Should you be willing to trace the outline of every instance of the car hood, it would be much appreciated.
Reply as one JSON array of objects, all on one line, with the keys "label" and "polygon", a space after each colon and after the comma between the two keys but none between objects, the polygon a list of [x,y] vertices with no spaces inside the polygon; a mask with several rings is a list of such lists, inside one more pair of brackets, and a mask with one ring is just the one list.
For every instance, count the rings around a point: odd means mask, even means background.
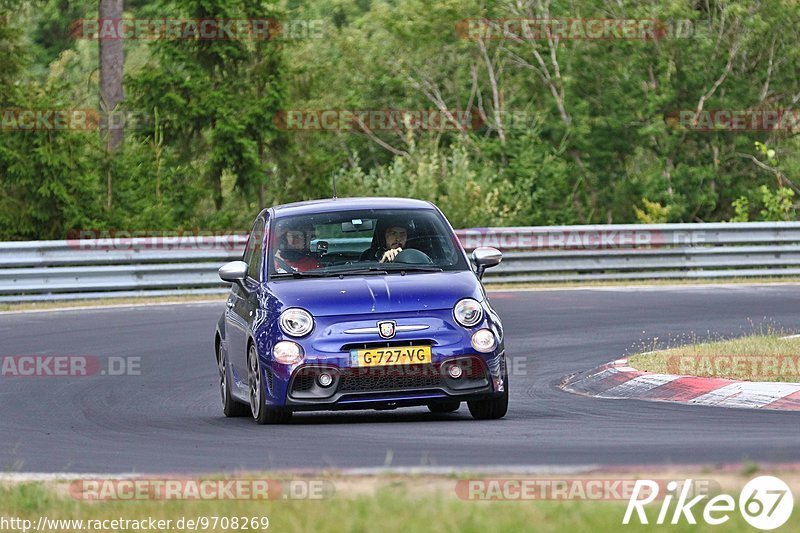
[{"label": "car hood", "polygon": [[481,301],[484,297],[482,288],[475,275],[469,271],[453,272],[417,273],[361,276],[351,276],[327,278],[273,281],[267,285],[269,293],[280,302],[278,308],[302,307],[315,316],[421,311],[439,309],[451,309],[460,298],[471,297]]}]

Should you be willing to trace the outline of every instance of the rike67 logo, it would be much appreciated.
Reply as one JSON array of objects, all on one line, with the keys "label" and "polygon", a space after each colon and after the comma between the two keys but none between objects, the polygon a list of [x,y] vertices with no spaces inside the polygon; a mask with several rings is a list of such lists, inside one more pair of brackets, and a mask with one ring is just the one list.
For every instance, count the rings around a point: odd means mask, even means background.
[{"label": "rike67 logo", "polygon": [[[726,494],[720,494],[709,498],[709,494],[691,495],[693,485],[692,480],[688,479],[681,484],[676,481],[668,482],[666,494],[659,494],[659,484],[650,480],[637,480],[627,506],[622,523],[628,525],[635,515],[641,525],[650,523],[644,507],[660,498],[661,504],[655,524],[678,524],[684,521],[689,524],[697,524],[696,513],[707,524],[717,526],[727,522],[737,507],[737,502],[734,497]],[[753,527],[762,530],[773,530],[785,524],[791,516],[794,502],[791,490],[781,479],[771,476],[760,476],[748,482],[741,491],[738,500],[738,509],[745,521]]]}]

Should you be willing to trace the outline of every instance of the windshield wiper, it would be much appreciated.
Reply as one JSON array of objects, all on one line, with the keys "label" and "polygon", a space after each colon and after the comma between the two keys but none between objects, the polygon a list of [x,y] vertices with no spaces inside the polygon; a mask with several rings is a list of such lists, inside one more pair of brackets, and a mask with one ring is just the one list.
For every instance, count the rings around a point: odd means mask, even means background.
[{"label": "windshield wiper", "polygon": [[293,278],[297,279],[307,277],[324,277],[329,274],[324,272],[305,271],[307,272],[298,271],[294,271],[289,273],[278,273],[271,275],[271,279],[280,279]]},{"label": "windshield wiper", "polygon": [[335,277],[342,276],[373,275],[386,275],[390,273],[421,272],[443,272],[442,268],[433,266],[417,265],[382,264],[381,266],[372,266],[363,268],[320,271],[296,271],[289,273],[278,273],[271,276],[272,279],[285,279],[292,278],[296,279],[305,278]]},{"label": "windshield wiper", "polygon": [[403,265],[401,266],[396,264],[388,270],[391,272],[408,272],[412,271],[427,272],[441,272],[444,270],[442,268],[434,266],[416,265]]},{"label": "windshield wiper", "polygon": [[344,270],[329,272],[329,275],[335,276],[356,275],[383,275],[388,274],[387,270],[381,267],[370,267],[366,268],[362,268],[349,270]]},{"label": "windshield wiper", "polygon": [[321,271],[307,271],[303,272],[299,271],[295,271],[290,273],[282,273],[274,274],[270,277],[273,279],[284,279],[293,278],[298,279],[308,277],[312,277],[316,278],[323,277],[332,277],[358,275],[384,275],[388,274],[387,270],[379,267],[371,267],[367,268],[363,268],[347,270]]}]

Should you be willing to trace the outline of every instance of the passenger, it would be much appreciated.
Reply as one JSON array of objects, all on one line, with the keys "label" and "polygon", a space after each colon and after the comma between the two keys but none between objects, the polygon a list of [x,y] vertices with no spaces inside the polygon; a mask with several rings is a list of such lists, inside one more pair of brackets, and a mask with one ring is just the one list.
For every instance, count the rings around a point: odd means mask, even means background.
[{"label": "passenger", "polygon": [[295,271],[303,272],[320,268],[321,264],[318,258],[310,250],[310,244],[314,237],[314,228],[312,224],[301,222],[288,225],[278,239],[278,248],[274,255],[276,272],[283,273],[289,273]]}]

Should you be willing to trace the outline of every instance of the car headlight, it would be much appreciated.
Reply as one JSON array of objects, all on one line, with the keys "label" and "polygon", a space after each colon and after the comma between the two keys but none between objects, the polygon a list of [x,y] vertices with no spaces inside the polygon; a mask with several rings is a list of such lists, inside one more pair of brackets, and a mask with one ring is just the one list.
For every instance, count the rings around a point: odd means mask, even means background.
[{"label": "car headlight", "polygon": [[494,335],[489,329],[480,329],[474,333],[471,339],[471,344],[476,351],[483,353],[487,353],[493,351],[496,347],[496,340]]},{"label": "car headlight", "polygon": [[301,346],[291,341],[280,341],[273,346],[273,357],[277,362],[285,364],[294,364],[303,360],[304,354]]},{"label": "car headlight", "polygon": [[481,304],[477,301],[471,298],[465,298],[458,301],[455,306],[453,311],[455,320],[461,325],[465,327],[472,327],[476,325],[481,321],[483,314],[483,310]]},{"label": "car headlight", "polygon": [[294,337],[303,337],[312,331],[314,324],[313,318],[310,313],[303,309],[299,308],[289,308],[282,312],[279,319],[280,329],[287,335]]}]

